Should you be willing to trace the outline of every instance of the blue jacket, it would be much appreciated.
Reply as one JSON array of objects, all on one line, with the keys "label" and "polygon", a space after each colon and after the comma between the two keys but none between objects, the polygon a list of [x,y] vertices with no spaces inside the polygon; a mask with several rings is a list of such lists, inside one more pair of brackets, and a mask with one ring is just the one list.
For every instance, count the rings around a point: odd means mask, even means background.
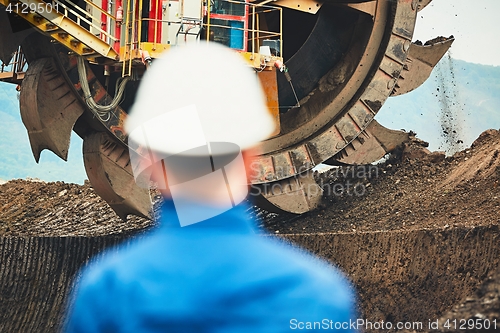
[{"label": "blue jacket", "polygon": [[[67,333],[80,332],[94,333],[109,332],[151,333],[162,332],[246,332],[250,333],[304,331],[332,331],[354,320],[354,299],[350,286],[336,269],[306,253],[275,239],[257,234],[245,211],[249,207],[241,205],[211,219],[185,227],[180,228],[173,203],[167,200],[163,205],[161,226],[146,236],[116,250],[111,251],[84,270],[83,275],[75,292],[66,327]],[[205,209],[199,206],[192,209]]]}]

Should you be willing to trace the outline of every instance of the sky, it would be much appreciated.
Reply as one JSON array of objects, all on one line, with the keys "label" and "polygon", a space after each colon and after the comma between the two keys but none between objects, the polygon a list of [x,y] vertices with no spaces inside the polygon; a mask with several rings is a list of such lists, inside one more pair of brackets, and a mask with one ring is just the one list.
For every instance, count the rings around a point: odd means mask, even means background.
[{"label": "sky", "polygon": [[414,35],[414,40],[420,40],[424,42],[438,36],[443,36],[448,37],[452,34],[456,39],[451,49],[451,54],[453,58],[463,60],[470,62],[488,65],[500,66],[500,40],[499,36],[500,32],[500,0],[477,0],[473,1],[457,0],[433,0],[429,5],[419,12]]}]

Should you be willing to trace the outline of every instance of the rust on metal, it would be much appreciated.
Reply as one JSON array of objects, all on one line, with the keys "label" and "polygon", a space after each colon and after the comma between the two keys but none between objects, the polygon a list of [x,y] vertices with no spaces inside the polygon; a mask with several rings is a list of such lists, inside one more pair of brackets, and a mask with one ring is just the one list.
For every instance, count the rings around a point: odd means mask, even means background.
[{"label": "rust on metal", "polygon": [[268,71],[262,71],[258,73],[258,78],[259,78],[267,100],[267,104],[269,111],[272,116],[274,120],[276,125],[276,129],[272,135],[273,136],[278,135],[280,131],[280,120],[279,109],[278,92],[278,88],[276,76],[276,70],[274,67]]}]

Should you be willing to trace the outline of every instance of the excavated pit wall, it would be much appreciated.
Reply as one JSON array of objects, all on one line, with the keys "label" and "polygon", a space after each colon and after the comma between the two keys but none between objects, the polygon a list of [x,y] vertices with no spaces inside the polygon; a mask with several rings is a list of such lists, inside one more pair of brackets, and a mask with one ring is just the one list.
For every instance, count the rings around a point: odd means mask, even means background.
[{"label": "excavated pit wall", "polygon": [[412,322],[418,321],[426,323],[430,320],[436,320],[456,303],[472,294],[474,290],[488,274],[498,268],[500,259],[500,233],[498,225],[485,227],[465,227],[441,229],[432,229],[401,231],[334,234],[330,233],[320,234],[288,235],[286,238],[337,264],[350,278],[358,291],[360,299],[360,317],[369,321]]},{"label": "excavated pit wall", "polygon": [[75,277],[81,266],[94,256],[108,247],[115,245],[124,240],[123,237],[106,236],[102,237],[0,237],[0,332],[59,332],[65,304]]},{"label": "excavated pit wall", "polygon": [[[434,320],[460,300],[471,294],[478,284],[490,271],[498,267],[500,257],[499,226],[484,227],[380,232],[348,233],[329,233],[282,235],[287,240],[300,245],[336,264],[348,274],[359,292],[361,317],[369,320],[400,321],[423,321]],[[104,236],[96,237],[0,237],[0,332],[58,332],[62,321],[65,303],[79,268],[92,257],[106,248],[127,240],[127,236]]]}]

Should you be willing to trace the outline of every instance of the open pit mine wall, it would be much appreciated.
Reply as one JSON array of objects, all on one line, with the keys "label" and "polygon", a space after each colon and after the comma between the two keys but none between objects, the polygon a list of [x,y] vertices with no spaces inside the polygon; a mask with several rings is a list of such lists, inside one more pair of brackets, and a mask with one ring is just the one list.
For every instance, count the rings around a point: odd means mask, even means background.
[{"label": "open pit mine wall", "polygon": [[435,229],[337,234],[309,234],[284,236],[290,240],[305,247],[316,254],[328,259],[346,272],[358,291],[360,303],[360,317],[372,321],[411,322],[417,321],[428,323],[429,319],[434,321],[459,301],[473,294],[474,289],[491,273],[498,269],[500,258],[500,232],[498,226],[483,227]]},{"label": "open pit mine wall", "polygon": [[[434,320],[460,300],[468,296],[491,271],[497,269],[500,258],[499,226],[486,227],[401,231],[331,234],[308,234],[284,235],[286,240],[299,244],[336,264],[348,274],[360,294],[360,316],[369,320],[412,321],[423,321]],[[59,332],[66,300],[80,267],[92,257],[106,248],[127,240],[126,236],[104,236],[100,237],[0,237],[0,332]]]}]

